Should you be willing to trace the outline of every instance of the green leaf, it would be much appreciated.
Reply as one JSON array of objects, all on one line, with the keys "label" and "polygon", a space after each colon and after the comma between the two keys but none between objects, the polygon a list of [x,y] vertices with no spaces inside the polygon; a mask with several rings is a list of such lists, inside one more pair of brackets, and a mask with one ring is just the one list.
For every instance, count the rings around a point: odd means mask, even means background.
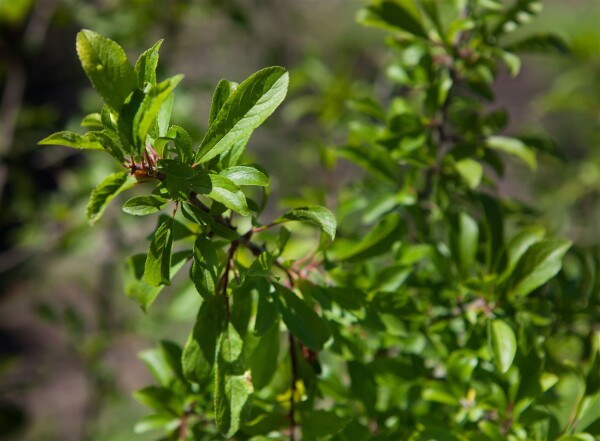
[{"label": "green leaf", "polygon": [[274,285],[278,294],[277,298],[282,318],[289,330],[301,341],[308,347],[317,351],[321,350],[332,334],[325,320],[322,318],[298,296],[292,291],[282,285],[275,283]]},{"label": "green leaf", "polygon": [[586,380],[586,394],[591,395],[597,393],[600,389],[600,332],[595,332],[592,336],[592,351],[590,367]]},{"label": "green leaf", "polygon": [[[157,134],[152,135],[154,136],[165,137],[168,133],[172,110],[174,99],[174,94],[169,94],[161,105],[157,115],[156,126],[158,130]],[[191,152],[191,145],[190,149]]]},{"label": "green leaf", "polygon": [[147,136],[152,126],[155,122],[162,106],[165,101],[172,93],[174,89],[183,78],[183,75],[177,75],[173,77],[153,86],[145,93],[142,101],[135,114],[133,121],[133,136],[135,145],[139,149],[143,147]]},{"label": "green leaf", "polygon": [[238,86],[238,83],[233,82],[223,79],[218,83],[212,98],[212,100],[209,117],[209,126],[214,122],[223,106],[227,100],[235,90]]},{"label": "green leaf", "polygon": [[65,131],[52,134],[37,143],[40,145],[56,145],[80,149],[101,150],[105,150],[104,146],[96,139],[88,133],[81,135],[71,132]]},{"label": "green leaf", "polygon": [[82,30],[77,35],[76,44],[77,52],[83,68],[88,77],[107,105],[118,112],[126,99],[136,86],[136,74],[128,61],[124,51],[117,43],[90,30]]},{"label": "green leaf", "polygon": [[377,385],[373,375],[367,366],[355,361],[348,361],[347,363],[348,373],[350,377],[351,385],[351,389],[353,396],[361,401],[370,414],[374,412],[377,401]]},{"label": "green leaf", "polygon": [[92,113],[87,115],[82,119],[82,120],[80,124],[82,127],[86,127],[88,128],[102,130],[104,127],[103,123],[102,125],[101,117],[100,113]]},{"label": "green leaf", "polygon": [[357,17],[358,21],[364,25],[378,27],[393,31],[403,31],[420,37],[427,38],[427,33],[424,27],[418,10],[412,0],[376,0],[368,7],[360,11]]},{"label": "green leaf", "polygon": [[268,332],[261,336],[257,345],[250,357],[249,364],[252,376],[252,381],[255,388],[260,390],[268,385],[273,378],[278,369],[278,359],[280,347],[280,331],[278,326],[272,326]]},{"label": "green leaf", "polygon": [[486,141],[486,146],[491,149],[503,151],[519,158],[525,162],[532,170],[536,169],[537,165],[535,152],[518,139],[501,136],[489,136]]},{"label": "green leaf", "polygon": [[278,328],[280,318],[277,301],[274,298],[271,291],[271,286],[266,278],[260,278],[257,282],[258,301],[254,331],[255,335],[259,336],[263,335],[274,326]]},{"label": "green leaf", "polygon": [[159,50],[163,42],[163,38],[157,42],[149,49],[142,53],[138,59],[135,65],[134,71],[136,75],[138,87],[143,90],[146,84],[155,85],[156,83],[156,72],[159,56]]},{"label": "green leaf", "polygon": [[[144,279],[144,273],[145,263],[147,258],[147,254],[136,254],[128,259],[125,264],[124,277],[124,291],[128,297],[138,302],[143,311],[146,311],[153,303],[164,287],[164,284],[157,287],[149,285]],[[189,258],[189,251],[183,251],[173,254],[171,261],[171,266],[170,273],[172,277],[182,268]]]},{"label": "green leaf", "polygon": [[510,278],[511,290],[512,294],[521,296],[525,296],[545,283],[557,274],[560,270],[562,266],[562,259],[564,255],[571,246],[571,242],[563,240],[544,240],[544,241],[536,243],[529,247],[519,260],[515,270]]},{"label": "green leaf", "polygon": [[287,91],[289,76],[286,70],[280,67],[271,67],[259,71],[251,76],[239,85],[223,105],[216,118],[209,127],[196,155],[196,163],[203,163],[225,151],[237,142],[249,136],[253,130],[259,126],[278,106],[283,100]]},{"label": "green leaf", "polygon": [[491,333],[492,331],[492,347],[497,365],[500,372],[503,373],[507,372],[513,362],[516,353],[517,345],[516,338],[514,332],[510,326],[500,319],[492,320]]},{"label": "green leaf", "polygon": [[268,187],[270,184],[269,178],[262,172],[254,167],[248,166],[233,166],[235,167],[230,167],[220,172],[219,175],[227,178],[237,185],[250,185]]},{"label": "green leaf", "polygon": [[163,208],[167,204],[167,200],[161,197],[154,195],[148,196],[140,196],[129,199],[123,206],[123,211],[129,214],[139,216],[143,216],[157,212]]},{"label": "green leaf", "polygon": [[158,347],[141,351],[138,356],[144,363],[154,379],[162,386],[168,387],[169,383],[175,378],[173,371],[165,358],[165,354]]},{"label": "green leaf", "polygon": [[110,129],[104,129],[106,130],[89,132],[84,136],[89,138],[91,140],[97,142],[103,145],[104,149],[110,153],[119,163],[123,163],[123,151],[122,146],[117,133]]},{"label": "green leaf", "polygon": [[212,298],[216,293],[216,288],[219,276],[219,259],[216,248],[210,239],[203,235],[199,235],[194,244],[193,255],[193,261],[190,275],[198,292],[206,299]]},{"label": "green leaf", "polygon": [[179,157],[179,161],[185,164],[191,164],[193,156],[193,151],[192,140],[190,136],[186,130],[181,127],[175,125],[170,127],[166,135],[168,137],[174,140],[175,149]]},{"label": "green leaf", "polygon": [[231,147],[221,154],[220,161],[223,167],[227,168],[238,164],[245,150],[247,144],[249,140],[249,136],[234,143]]},{"label": "green leaf", "polygon": [[108,176],[92,191],[89,203],[88,202],[86,213],[88,221],[92,226],[101,217],[111,200],[120,193],[132,187],[136,182],[128,172],[118,172]]},{"label": "green leaf", "polygon": [[147,257],[145,264],[144,275],[145,280],[149,285],[154,286],[166,285],[170,284],[171,253],[173,241],[173,219],[169,217],[161,223],[154,234]]},{"label": "green leaf", "polygon": [[520,231],[512,238],[508,244],[506,252],[507,254],[507,264],[503,274],[507,276],[513,271],[522,255],[525,253],[530,246],[542,240],[546,234],[544,228],[537,226],[531,226]]},{"label": "green leaf", "polygon": [[278,224],[290,221],[298,221],[308,223],[318,227],[333,240],[335,238],[337,223],[334,215],[327,208],[320,206],[307,206],[293,209],[276,219],[273,223]]},{"label": "green leaf", "polygon": [[217,349],[217,343],[225,316],[224,304],[222,298],[214,297],[216,298],[206,300],[202,305],[198,313],[194,327],[188,338],[183,350],[182,359],[183,374],[188,381],[199,383],[203,383],[209,379],[215,360]]},{"label": "green leaf", "polygon": [[569,54],[570,50],[569,46],[563,39],[563,38],[555,34],[547,33],[538,34],[526,37],[507,46],[505,49],[511,52],[523,52],[546,53],[550,53]]},{"label": "green leaf", "polygon": [[224,205],[228,208],[244,216],[248,216],[250,212],[246,201],[246,197],[239,187],[230,180],[222,176],[211,174],[208,176],[210,180],[212,188],[207,196],[216,201]]},{"label": "green leaf", "polygon": [[178,378],[184,380],[181,360],[182,358],[182,350],[180,346],[176,343],[166,340],[162,340],[160,343],[160,350],[167,365],[170,371]]},{"label": "green leaf", "polygon": [[272,275],[271,269],[273,258],[268,252],[262,252],[253,262],[248,269],[247,276],[262,277],[268,277]]},{"label": "green leaf", "polygon": [[134,398],[143,404],[159,412],[164,412],[169,413],[175,416],[179,416],[183,410],[183,404],[180,398],[172,390],[165,387],[149,386],[133,393]]},{"label": "green leaf", "polygon": [[508,51],[500,50],[499,54],[501,59],[503,60],[508,69],[511,76],[516,77],[520,71],[521,67],[521,59],[516,55]]},{"label": "green leaf", "polygon": [[135,434],[140,434],[145,433],[149,431],[155,430],[162,429],[166,431],[175,430],[180,424],[179,418],[172,415],[160,414],[151,414],[153,415],[148,415],[140,419],[135,425],[133,430]]},{"label": "green leaf", "polygon": [[467,158],[456,162],[455,166],[458,172],[467,184],[470,189],[474,189],[478,187],[481,181],[483,174],[483,166],[478,162],[474,160]]},{"label": "green leaf", "polygon": [[195,172],[192,167],[181,162],[177,160],[169,159],[160,159],[157,164],[158,170],[168,176],[172,176],[180,178],[188,179],[194,176]]},{"label": "green leaf", "polygon": [[465,272],[468,272],[474,264],[478,246],[479,229],[477,222],[465,213],[460,213],[458,223],[457,245],[458,249],[458,255],[461,269]]},{"label": "green leaf", "polygon": [[382,218],[379,223],[374,226],[357,244],[346,250],[337,254],[337,258],[341,260],[356,261],[376,256],[388,251],[399,239],[404,227],[402,220],[397,213],[392,213]]},{"label": "green leaf", "polygon": [[218,430],[224,437],[231,437],[238,431],[248,412],[253,390],[250,371],[246,369],[243,354],[243,342],[233,325],[229,324],[227,328],[221,335],[219,342],[215,376],[215,417]]}]

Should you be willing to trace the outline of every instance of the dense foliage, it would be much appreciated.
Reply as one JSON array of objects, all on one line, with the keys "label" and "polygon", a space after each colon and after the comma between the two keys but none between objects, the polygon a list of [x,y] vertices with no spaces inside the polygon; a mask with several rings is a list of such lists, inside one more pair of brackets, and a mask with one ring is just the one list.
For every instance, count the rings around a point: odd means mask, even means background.
[{"label": "dense foliage", "polygon": [[[134,393],[153,413],[136,424],[135,431],[161,430],[166,440],[216,439],[221,435],[238,439],[439,440],[589,440],[600,431],[600,334],[593,326],[599,315],[600,280],[595,276],[600,260],[596,250],[577,250],[536,223],[533,210],[503,196],[496,188],[514,158],[535,171],[538,155],[556,154],[551,141],[541,136],[512,137],[501,134],[509,122],[506,111],[489,106],[494,100],[493,84],[501,69],[518,74],[520,51],[569,51],[563,40],[552,34],[538,34],[505,44],[505,37],[541,9],[538,0],[519,0],[508,6],[496,0],[438,2],[431,0],[376,0],[358,14],[360,23],[385,29],[395,57],[386,70],[392,82],[389,94],[350,97],[353,114],[346,142],[325,152],[330,165],[343,157],[363,170],[361,177],[343,188],[337,196],[336,217],[325,206],[299,206],[268,222],[262,219],[270,188],[268,173],[260,165],[245,163],[244,151],[250,135],[275,111],[286,95],[289,74],[281,66],[262,69],[239,84],[223,79],[215,88],[206,133],[198,145],[184,128],[170,123],[174,92],[181,75],[160,82],[156,75],[161,40],[141,55],[133,67],[118,43],[86,29],[77,35],[77,51],[84,70],[106,105],[82,120],[87,133],[58,132],[40,143],[108,152],[125,170],[107,176],[93,192],[86,213],[91,224],[97,222],[113,198],[137,185],[146,191],[125,201],[122,211],[135,216],[158,215],[147,253],[132,255],[125,264],[125,292],[145,310],[184,267],[203,301],[186,343],[167,340],[141,356],[158,383]],[[293,221],[298,221],[322,231],[320,239]],[[566,255],[572,270],[560,272]]]}]

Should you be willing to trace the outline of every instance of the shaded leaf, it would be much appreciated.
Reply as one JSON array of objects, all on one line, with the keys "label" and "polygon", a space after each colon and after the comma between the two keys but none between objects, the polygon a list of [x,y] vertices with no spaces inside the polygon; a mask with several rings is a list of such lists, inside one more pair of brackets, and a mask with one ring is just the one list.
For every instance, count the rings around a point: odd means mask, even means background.
[{"label": "shaded leaf", "polygon": [[299,221],[311,224],[318,227],[333,240],[335,237],[337,223],[335,218],[331,211],[324,207],[320,206],[309,206],[307,207],[295,208],[276,219],[273,223],[279,224],[289,221]]},{"label": "shaded leaf", "polygon": [[490,148],[508,153],[519,158],[525,162],[531,169],[535,170],[537,166],[536,156],[534,151],[528,147],[521,141],[519,139],[501,136],[489,136],[486,141],[486,146]]},{"label": "shaded leaf", "polygon": [[185,164],[180,161],[171,159],[160,159],[157,164],[158,170],[168,176],[175,176],[173,177],[188,179],[194,176],[195,172],[191,166]]},{"label": "shaded leaf", "polygon": [[147,283],[152,286],[169,285],[170,281],[171,251],[173,242],[173,219],[169,217],[161,223],[155,232],[151,242],[149,251],[146,259],[144,273],[144,278]]},{"label": "shaded leaf", "polygon": [[182,353],[182,367],[185,378],[189,381],[197,383],[203,383],[209,379],[214,364],[217,351],[217,342],[222,328],[225,315],[223,299],[219,298],[205,300],[202,305],[198,313],[194,327],[187,340]]},{"label": "shaded leaf", "polygon": [[299,297],[292,291],[282,285],[275,283],[274,285],[278,294],[277,298],[282,318],[289,330],[301,341],[308,347],[316,351],[321,350],[331,335],[328,325],[313,309],[308,306],[304,300]]},{"label": "shaded leaf", "polygon": [[269,331],[262,335],[256,347],[252,353],[249,360],[249,364],[252,376],[252,383],[256,389],[261,389],[269,384],[278,370],[278,359],[280,347],[280,331],[278,326],[272,326]]},{"label": "shaded leaf", "polygon": [[396,31],[400,30],[420,37],[427,38],[427,34],[420,17],[419,13],[412,0],[376,0],[367,7],[359,12],[358,17],[358,21],[365,25],[379,27],[389,30]]},{"label": "shaded leaf", "polygon": [[542,33],[540,34],[532,35],[508,45],[505,49],[512,52],[523,52],[546,53],[554,54],[553,53],[567,54],[571,51],[568,45],[559,35],[548,33]]},{"label": "shaded leaf", "polygon": [[119,172],[108,176],[93,190],[86,211],[86,215],[89,223],[92,225],[101,217],[111,200],[120,193],[132,187],[136,182],[128,172]]},{"label": "shaded leaf", "polygon": [[337,259],[342,260],[354,261],[373,257],[379,255],[387,251],[399,240],[400,234],[403,230],[403,222],[398,214],[393,213],[382,218],[379,223],[374,226],[357,244],[346,250],[337,254]]},{"label": "shaded leaf", "polygon": [[[144,279],[144,273],[145,263],[147,256],[146,254],[136,254],[128,259],[125,264],[124,279],[124,289],[127,296],[137,301],[141,308],[145,311],[150,307],[164,287],[164,285],[156,286],[149,285]],[[189,251],[183,251],[173,254],[171,261],[170,275],[173,276],[183,267],[189,256]]]},{"label": "shaded leaf", "polygon": [[213,94],[209,116],[209,120],[208,122],[209,126],[214,122],[218,114],[227,100],[238,86],[238,83],[232,82],[224,79],[220,80]]}]

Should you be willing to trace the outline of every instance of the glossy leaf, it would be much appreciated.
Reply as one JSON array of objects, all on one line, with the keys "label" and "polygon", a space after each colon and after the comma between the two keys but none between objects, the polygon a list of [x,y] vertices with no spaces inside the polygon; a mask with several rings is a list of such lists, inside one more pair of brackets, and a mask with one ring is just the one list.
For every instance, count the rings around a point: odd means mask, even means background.
[{"label": "glossy leaf", "polygon": [[465,213],[460,213],[458,223],[459,232],[458,233],[458,255],[460,264],[463,271],[469,271],[472,267],[475,261],[478,245],[479,230],[477,222],[475,220]]},{"label": "glossy leaf", "polygon": [[269,178],[262,171],[250,166],[232,166],[220,172],[219,175],[227,178],[237,185],[246,185],[261,186],[265,187],[270,185]]},{"label": "glossy leaf", "polygon": [[492,320],[492,334],[491,338],[494,355],[498,368],[501,373],[506,373],[513,363],[517,348],[517,341],[513,330],[507,323],[500,319]]},{"label": "glossy leaf", "polygon": [[534,171],[537,167],[537,163],[534,151],[528,147],[521,141],[515,138],[511,138],[502,136],[490,136],[486,142],[486,146],[492,149],[502,151],[514,156],[522,160]]},{"label": "glossy leaf", "polygon": [[257,72],[244,81],[233,91],[210,126],[198,150],[196,157],[196,163],[203,163],[225,151],[237,142],[249,136],[253,130],[259,126],[278,106],[285,96],[288,84],[288,73],[282,67],[270,67]]},{"label": "glossy leaf", "polygon": [[228,208],[244,216],[246,216],[250,214],[244,193],[243,193],[239,187],[226,177],[211,174],[209,177],[211,185],[211,189],[207,196],[216,201],[222,204]]},{"label": "glossy leaf", "polygon": [[510,280],[511,284],[511,291],[514,295],[525,296],[545,283],[559,272],[562,266],[562,259],[564,255],[571,246],[571,242],[562,240],[546,240],[534,244],[522,255]]},{"label": "glossy leaf", "polygon": [[158,212],[166,205],[168,201],[161,197],[154,195],[147,196],[140,196],[129,199],[123,206],[123,211],[131,215],[142,216]]},{"label": "glossy leaf", "polygon": [[533,226],[524,229],[517,233],[509,242],[507,248],[507,265],[505,271],[506,275],[510,274],[514,269],[516,267],[517,263],[530,246],[542,240],[546,234],[544,228],[537,226]]}]

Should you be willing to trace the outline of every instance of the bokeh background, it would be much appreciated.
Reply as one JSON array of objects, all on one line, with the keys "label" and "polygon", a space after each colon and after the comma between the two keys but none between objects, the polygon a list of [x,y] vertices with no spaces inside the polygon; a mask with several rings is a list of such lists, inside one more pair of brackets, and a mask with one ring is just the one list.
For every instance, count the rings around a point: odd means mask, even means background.
[{"label": "bokeh background", "polygon": [[[189,129],[197,144],[205,128],[213,87],[221,77],[238,82],[267,65],[283,65],[291,71],[291,88],[283,107],[254,135],[247,153],[269,170],[275,191],[266,218],[283,204],[304,201],[335,206],[335,193],[349,181],[360,178],[358,170],[346,164],[328,167],[328,148],[344,140],[347,117],[347,99],[389,87],[384,67],[390,56],[380,32],[359,26],[353,19],[364,0],[0,0],[0,439],[34,441],[124,440],[149,438],[131,433],[134,422],[144,411],[131,397],[131,392],[151,381],[138,355],[161,338],[183,341],[194,317],[197,296],[192,287],[176,283],[147,315],[122,293],[121,268],[125,257],[143,248],[151,227],[124,216],[116,202],[92,230],[85,221],[85,207],[90,190],[117,165],[101,153],[83,154],[61,147],[39,147],[36,143],[50,133],[67,128],[76,131],[82,115],[99,110],[100,103],[79,66],[75,51],[75,34],[86,27],[120,42],[133,60],[157,40],[164,37],[159,68],[160,78],[183,72],[187,76],[177,90],[173,121]],[[570,238],[583,247],[600,248],[600,0],[546,0],[544,12],[522,31],[549,30],[562,34],[573,49],[567,56],[525,56],[522,71],[515,80],[504,74],[496,86],[497,107],[507,107],[511,116],[510,133],[549,132],[554,139],[553,154],[541,156],[539,171],[534,174],[516,164],[499,185],[502,193],[528,204],[552,232]]]}]

